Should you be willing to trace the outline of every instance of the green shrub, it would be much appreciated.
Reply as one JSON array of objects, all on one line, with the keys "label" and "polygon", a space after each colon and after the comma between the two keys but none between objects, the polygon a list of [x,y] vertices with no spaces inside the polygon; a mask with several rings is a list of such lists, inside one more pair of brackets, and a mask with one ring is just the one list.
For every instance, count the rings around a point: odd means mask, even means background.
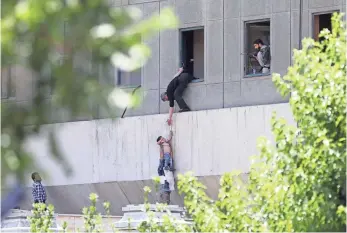
[{"label": "green shrub", "polygon": [[[285,119],[277,118],[275,113],[272,119],[272,130],[275,140],[274,145],[266,138],[259,138],[258,143],[259,155],[253,157],[248,182],[244,183],[240,178],[239,173],[228,173],[223,175],[220,182],[221,186],[218,199],[215,203],[206,195],[204,186],[191,174],[179,175],[178,188],[184,196],[184,204],[192,218],[194,230],[201,232],[217,232],[221,231],[240,232],[255,232],[262,231],[284,232],[345,231],[346,223],[346,206],[345,201],[346,179],[346,30],[340,16],[334,13],[332,33],[324,29],[319,36],[326,38],[321,43],[308,39],[303,39],[303,49],[294,51],[294,62],[284,77],[273,75],[273,81],[283,96],[290,96],[289,104],[295,121],[298,122],[297,126],[288,125]],[[159,228],[150,225],[142,227],[140,231],[155,231]],[[164,225],[161,229],[166,229]]]}]

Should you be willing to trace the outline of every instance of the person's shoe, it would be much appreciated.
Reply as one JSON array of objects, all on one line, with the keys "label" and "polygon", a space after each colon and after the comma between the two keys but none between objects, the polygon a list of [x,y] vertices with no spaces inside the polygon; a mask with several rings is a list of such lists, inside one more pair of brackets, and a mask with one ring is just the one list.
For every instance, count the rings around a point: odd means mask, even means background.
[{"label": "person's shoe", "polygon": [[189,108],[187,109],[183,109],[179,110],[180,114],[182,112],[186,112],[191,111]]}]

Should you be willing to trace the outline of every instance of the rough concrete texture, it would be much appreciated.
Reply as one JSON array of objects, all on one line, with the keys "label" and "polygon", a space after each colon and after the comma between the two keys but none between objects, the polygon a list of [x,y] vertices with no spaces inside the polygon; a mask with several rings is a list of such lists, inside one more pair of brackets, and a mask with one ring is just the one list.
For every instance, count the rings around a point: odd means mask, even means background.
[{"label": "rough concrete texture", "polygon": [[[67,214],[78,214],[83,206],[88,205],[88,195],[93,192],[99,195],[101,202],[97,207],[102,210],[102,201],[110,201],[112,205],[112,214],[121,214],[121,208],[128,204],[143,204],[143,187],[148,186],[155,191],[155,186],[151,180],[157,173],[159,150],[155,140],[160,135],[166,136],[169,132],[165,123],[166,115],[149,115],[151,116],[132,117],[116,120],[103,120],[72,122],[46,126],[41,135],[30,139],[26,144],[27,149],[36,156],[37,166],[41,167],[44,172],[44,183],[47,187],[48,201],[56,206],[57,212]],[[235,170],[241,170],[244,174],[249,171],[249,156],[256,154],[256,140],[258,136],[267,136],[271,141],[270,121],[273,110],[281,117],[286,118],[290,124],[295,124],[291,115],[288,104],[256,106],[182,113],[174,116],[173,136],[173,145],[176,174],[191,171],[207,186],[207,194],[214,199],[218,196],[219,178],[221,174]],[[73,169],[73,175],[66,177],[60,165],[51,156],[47,140],[46,129],[56,129],[58,144],[62,149],[65,159]],[[172,204],[183,205],[182,197],[175,191],[171,196]],[[31,201],[31,191],[28,187],[26,200],[20,207],[30,209]],[[154,192],[149,195],[149,200],[153,203],[157,200],[157,196]]]},{"label": "rough concrete texture", "polygon": [[[106,214],[101,204],[106,201],[109,201],[111,205],[111,215],[116,215],[118,216],[123,215],[122,208],[129,204],[142,204],[144,201],[143,197],[144,195],[143,187],[148,186],[151,188],[152,192],[149,196],[149,202],[154,204],[158,199],[155,186],[152,180],[139,181],[141,182],[135,181],[111,182],[95,184],[72,185],[52,186],[46,186],[48,198],[48,203],[55,205],[55,211],[60,214],[81,214],[83,207],[87,206],[91,203],[88,198],[90,193],[97,193],[99,197],[99,201],[97,205],[98,210],[103,214]],[[204,177],[199,177],[199,181],[206,186],[206,194],[214,200],[218,198],[218,191],[220,186],[219,184],[220,176],[206,176]],[[175,190],[171,195],[171,202],[170,204],[182,206],[184,205],[182,196]],[[27,188],[26,193],[27,199],[20,205],[21,209],[31,209],[31,188]],[[243,180],[246,180],[247,174],[243,174]]]},{"label": "rough concrete texture", "polygon": [[[169,132],[165,123],[166,115],[149,115],[151,116],[131,117],[114,121],[108,120],[83,121],[49,125],[46,129],[55,128],[57,139],[66,160],[73,169],[73,175],[66,177],[61,166],[51,157],[45,129],[39,137],[31,138],[26,144],[27,149],[36,156],[37,166],[45,170],[44,183],[47,187],[49,202],[55,205],[59,213],[79,213],[80,209],[88,203],[88,195],[92,192],[97,192],[101,200],[109,200],[112,205],[113,214],[120,214],[121,207],[130,204],[140,204],[144,201],[143,196],[143,187],[148,186],[156,190],[151,180],[156,175],[159,157],[159,150],[155,140],[160,135],[166,136]],[[207,192],[212,198],[217,198],[218,182],[218,175],[238,169],[247,174],[250,165],[249,156],[256,154],[256,140],[258,136],[267,136],[271,141],[270,121],[273,110],[280,116],[286,118],[290,124],[294,124],[288,104],[256,106],[183,113],[174,116],[173,136],[173,145],[176,174],[191,171],[203,181],[208,188]],[[174,204],[182,204],[182,197],[175,192],[171,198]],[[27,190],[27,200],[22,207],[29,208],[31,196],[30,189]],[[152,193],[149,197],[152,202],[157,199],[156,194]]]},{"label": "rough concrete texture", "polygon": [[[61,148],[66,160],[73,169],[74,173],[69,177],[65,177],[64,173],[59,164],[52,157],[48,145],[46,130],[43,130],[40,137],[31,138],[26,144],[28,151],[36,156],[37,165],[48,173],[45,180],[46,184],[54,186],[64,185],[98,183],[120,181],[136,181],[147,180],[157,175],[157,170],[159,154],[159,149],[156,143],[156,138],[160,135],[167,136],[169,128],[166,124],[166,115],[148,115],[150,116],[132,117],[116,120],[102,120],[74,122],[50,125],[46,129],[55,128],[58,144]],[[173,145],[175,164],[178,173],[193,171],[196,176],[218,175],[236,169],[247,172],[249,168],[249,156],[256,154],[256,137],[263,135],[271,138],[270,123],[271,116],[273,111],[292,122],[291,115],[288,104],[279,104],[275,105],[267,105],[182,113],[174,116],[173,133],[174,131]],[[230,159],[231,163],[224,162]]]},{"label": "rough concrete texture", "polygon": [[[78,232],[83,231],[84,227],[84,219],[82,215],[62,214],[58,214],[56,217],[57,224],[62,227],[65,221],[68,225],[67,226],[67,231],[72,232]],[[123,216],[102,216],[102,220],[103,230],[106,232],[113,232],[112,226],[115,222],[119,221],[122,217]]]}]

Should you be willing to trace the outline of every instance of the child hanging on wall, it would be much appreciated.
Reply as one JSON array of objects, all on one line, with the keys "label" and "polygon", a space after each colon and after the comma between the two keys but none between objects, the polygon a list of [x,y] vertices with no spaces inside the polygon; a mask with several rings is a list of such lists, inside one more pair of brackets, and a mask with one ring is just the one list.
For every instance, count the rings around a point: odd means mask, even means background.
[{"label": "child hanging on wall", "polygon": [[[160,147],[160,159],[159,164],[158,173],[160,177],[162,185],[166,184],[166,181],[169,185],[170,192],[171,191],[175,190],[174,185],[175,185],[173,173],[174,168],[173,163],[173,153],[171,144],[171,140],[173,135],[173,133],[170,129],[170,134],[168,138],[167,139],[161,136],[160,135],[157,139],[157,143]],[[165,174],[160,174],[163,173]]]},{"label": "child hanging on wall", "polygon": [[173,135],[173,133],[170,129],[170,134],[168,138],[167,139],[161,136],[160,135],[157,139],[157,143],[160,147],[160,162],[164,162],[163,167],[164,165],[164,170],[168,170],[173,171],[173,156],[171,144],[171,140]]}]

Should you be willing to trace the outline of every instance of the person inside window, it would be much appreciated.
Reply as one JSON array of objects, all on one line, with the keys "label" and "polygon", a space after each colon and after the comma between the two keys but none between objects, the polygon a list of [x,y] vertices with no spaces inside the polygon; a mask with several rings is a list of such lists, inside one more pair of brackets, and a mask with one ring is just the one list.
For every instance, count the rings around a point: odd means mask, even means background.
[{"label": "person inside window", "polygon": [[264,74],[269,73],[270,71],[271,59],[270,48],[269,46],[264,44],[264,42],[260,39],[258,39],[254,41],[254,47],[257,51],[256,55],[253,55],[253,56],[258,62],[261,68],[260,72]]}]

